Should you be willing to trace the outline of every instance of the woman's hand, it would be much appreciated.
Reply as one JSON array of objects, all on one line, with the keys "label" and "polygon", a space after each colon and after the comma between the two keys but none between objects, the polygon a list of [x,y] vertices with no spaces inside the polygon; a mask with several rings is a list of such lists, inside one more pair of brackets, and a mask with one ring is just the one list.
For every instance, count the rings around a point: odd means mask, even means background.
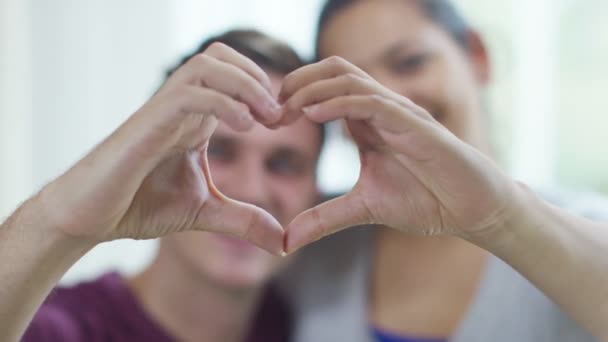
[{"label": "woman's hand", "polygon": [[406,98],[387,89],[357,67],[338,57],[333,57],[300,69],[287,76],[280,99],[284,102],[284,114],[281,123],[285,125],[303,113],[314,121],[321,123],[343,118],[360,152],[361,168],[359,179],[350,193],[306,211],[287,226],[286,251],[290,252],[310,242],[347,227],[363,224],[381,224],[406,232],[428,235],[449,234],[464,236],[490,229],[508,218],[515,210],[512,205],[517,186],[480,152],[460,140],[442,126],[425,110]]}]

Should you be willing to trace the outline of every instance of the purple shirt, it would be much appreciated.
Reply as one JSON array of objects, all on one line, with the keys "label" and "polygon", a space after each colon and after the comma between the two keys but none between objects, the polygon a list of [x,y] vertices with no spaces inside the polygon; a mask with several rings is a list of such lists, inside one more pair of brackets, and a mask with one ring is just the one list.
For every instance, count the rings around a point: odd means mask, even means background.
[{"label": "purple shirt", "polygon": [[[70,288],[57,288],[50,294],[33,319],[22,340],[26,342],[57,341],[68,342],[85,341],[89,342],[106,341],[127,341],[132,342],[155,341],[162,342],[175,340],[147,315],[118,273],[109,273],[93,281],[80,284]],[[265,293],[246,342],[281,342],[288,341],[291,328],[291,317],[284,301],[279,298],[275,291],[270,290]]]}]

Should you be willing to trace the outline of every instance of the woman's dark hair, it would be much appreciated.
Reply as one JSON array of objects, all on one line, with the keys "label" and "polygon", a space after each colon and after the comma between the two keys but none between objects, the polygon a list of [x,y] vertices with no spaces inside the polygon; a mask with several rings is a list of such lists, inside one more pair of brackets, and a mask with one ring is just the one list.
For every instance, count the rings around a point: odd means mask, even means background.
[{"label": "woman's dark hair", "polygon": [[[470,26],[461,14],[450,0],[414,0],[426,16],[448,32],[457,43],[467,50],[468,47],[468,33],[470,30]],[[322,8],[317,27],[315,54],[317,60],[320,60],[320,39],[323,32],[329,21],[338,13],[360,0],[327,0]]]},{"label": "woman's dark hair", "polygon": [[[302,59],[290,46],[283,42],[258,31],[250,29],[233,29],[225,32],[219,35],[211,37],[202,42],[198,48],[185,56],[173,67],[166,71],[166,78],[170,77],[177,69],[183,65],[194,56],[203,52],[213,44],[217,42],[225,44],[251,60],[264,69],[269,70],[282,75],[285,75],[307,64]],[[320,147],[322,148],[326,139],[326,124],[320,124]]]}]

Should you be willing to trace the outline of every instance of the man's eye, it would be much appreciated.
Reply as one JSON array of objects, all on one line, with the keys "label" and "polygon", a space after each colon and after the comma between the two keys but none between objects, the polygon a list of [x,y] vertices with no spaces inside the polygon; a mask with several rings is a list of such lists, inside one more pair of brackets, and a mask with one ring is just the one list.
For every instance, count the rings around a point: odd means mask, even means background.
[{"label": "man's eye", "polygon": [[230,161],[234,155],[234,151],[230,147],[225,144],[219,143],[215,143],[211,142],[208,147],[207,151],[207,155],[210,160],[224,161],[225,162]]},{"label": "man's eye", "polygon": [[299,175],[304,171],[304,167],[303,163],[297,161],[289,158],[276,158],[269,161],[268,166],[269,170],[273,173],[281,175]]}]

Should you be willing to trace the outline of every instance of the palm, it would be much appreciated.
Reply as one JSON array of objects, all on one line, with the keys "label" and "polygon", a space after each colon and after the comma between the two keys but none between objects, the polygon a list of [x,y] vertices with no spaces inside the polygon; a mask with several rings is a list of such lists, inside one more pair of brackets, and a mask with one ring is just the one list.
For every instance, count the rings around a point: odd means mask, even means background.
[{"label": "palm", "polygon": [[365,165],[361,168],[360,178],[352,192],[369,212],[369,223],[377,223],[392,227],[424,234],[430,234],[443,230],[440,214],[440,205],[436,199],[411,173],[406,167],[399,162],[395,156],[390,153],[384,152],[369,151],[362,153],[361,158],[365,160]]},{"label": "palm", "polygon": [[153,238],[166,235],[170,233],[187,230],[196,221],[199,214],[209,200],[211,195],[209,184],[203,173],[197,152],[183,152],[172,157],[161,164],[146,178],[136,194],[131,205],[118,226],[119,230],[115,234],[121,237],[129,237],[143,239]]},{"label": "palm", "polygon": [[[489,181],[484,183],[484,171],[479,164],[466,159],[466,155],[457,155],[449,154],[449,147],[414,132],[396,134],[378,130],[360,122],[349,122],[349,127],[360,150],[362,168],[359,180],[353,191],[370,213],[370,222],[379,223],[408,232],[429,235],[464,232],[481,229],[483,224],[489,219],[488,213],[493,213],[502,206],[500,202],[502,196]],[[425,147],[422,151],[418,150],[413,153],[408,147],[414,139]],[[469,149],[465,144],[459,147]]]},{"label": "palm", "polygon": [[177,146],[201,146],[197,149],[178,151],[161,163],[146,177],[137,191],[128,210],[117,227],[116,236],[143,239],[160,237],[172,233],[193,230],[203,230],[227,233],[246,238],[270,251],[282,251],[282,228],[270,214],[255,206],[231,200],[220,193],[213,184],[207,159],[207,147],[209,139],[216,125],[214,119],[195,126],[191,134],[186,134]]}]

